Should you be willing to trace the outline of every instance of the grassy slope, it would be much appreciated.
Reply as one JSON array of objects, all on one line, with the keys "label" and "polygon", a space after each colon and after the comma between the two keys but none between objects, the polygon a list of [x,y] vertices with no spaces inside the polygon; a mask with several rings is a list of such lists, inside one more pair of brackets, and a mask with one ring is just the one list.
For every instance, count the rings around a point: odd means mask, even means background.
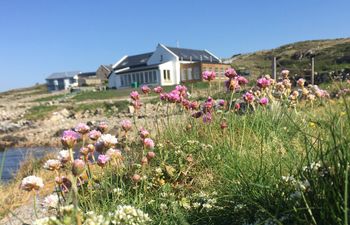
[{"label": "grassy slope", "polygon": [[265,74],[267,73],[271,74],[271,64],[273,56],[277,57],[277,66],[278,72],[284,68],[289,69],[292,73],[303,74],[303,69],[310,69],[310,61],[307,57],[303,57],[301,60],[294,58],[301,53],[305,53],[310,50],[316,54],[315,59],[315,69],[317,72],[328,71],[332,71],[344,68],[350,68],[350,38],[346,38],[342,39],[336,39],[322,40],[306,41],[289,44],[271,50],[259,51],[252,53],[240,55],[233,58],[232,64],[234,68],[241,69],[249,69],[253,75],[257,76],[261,73]]}]

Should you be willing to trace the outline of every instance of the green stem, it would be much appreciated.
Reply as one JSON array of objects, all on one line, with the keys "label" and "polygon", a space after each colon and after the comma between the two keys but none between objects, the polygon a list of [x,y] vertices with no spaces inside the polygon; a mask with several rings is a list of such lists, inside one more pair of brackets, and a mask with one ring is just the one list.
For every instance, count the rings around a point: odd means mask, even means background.
[{"label": "green stem", "polygon": [[36,202],[37,202],[36,197],[36,193],[34,190],[34,211],[36,219],[38,219],[37,209]]}]

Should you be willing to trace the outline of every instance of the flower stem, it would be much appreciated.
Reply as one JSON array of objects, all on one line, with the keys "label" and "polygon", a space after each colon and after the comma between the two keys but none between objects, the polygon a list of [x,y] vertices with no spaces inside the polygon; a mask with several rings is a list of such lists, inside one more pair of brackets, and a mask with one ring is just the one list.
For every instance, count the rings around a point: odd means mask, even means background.
[{"label": "flower stem", "polygon": [[37,205],[36,200],[37,202],[36,197],[36,193],[34,190],[34,196],[33,194],[34,198],[34,211],[36,219],[38,219],[37,208],[36,203]]}]

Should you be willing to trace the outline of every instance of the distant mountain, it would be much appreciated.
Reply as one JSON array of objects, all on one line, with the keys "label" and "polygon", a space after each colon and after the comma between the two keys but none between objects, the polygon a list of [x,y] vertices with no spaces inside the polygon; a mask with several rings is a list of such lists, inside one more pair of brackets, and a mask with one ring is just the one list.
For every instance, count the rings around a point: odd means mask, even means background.
[{"label": "distant mountain", "polygon": [[277,71],[281,71],[283,69],[287,69],[291,71],[291,74],[295,74],[302,75],[310,73],[311,63],[310,57],[315,56],[315,72],[322,73],[334,71],[339,71],[343,69],[350,69],[350,38],[343,38],[339,39],[315,40],[298,42],[281,46],[277,48],[269,50],[259,51],[247,54],[237,54],[228,59],[224,62],[231,63],[233,67],[242,72],[249,71],[251,75],[256,76],[263,74],[272,74],[272,62],[274,55],[277,59]]}]

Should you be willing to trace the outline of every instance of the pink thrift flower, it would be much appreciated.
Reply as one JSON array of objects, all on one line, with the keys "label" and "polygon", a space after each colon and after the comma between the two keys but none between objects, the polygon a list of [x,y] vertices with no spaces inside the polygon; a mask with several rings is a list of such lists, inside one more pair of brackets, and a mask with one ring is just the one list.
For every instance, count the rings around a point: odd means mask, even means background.
[{"label": "pink thrift flower", "polygon": [[193,113],[191,116],[194,118],[200,118],[203,114],[203,112],[201,111],[200,111]]},{"label": "pink thrift flower", "polygon": [[281,73],[283,77],[283,78],[287,78],[290,72],[289,70],[282,70]]},{"label": "pink thrift flower", "polygon": [[299,79],[298,79],[297,83],[299,87],[304,87],[305,81],[305,79],[301,78]]},{"label": "pink thrift flower", "polygon": [[243,99],[250,104],[254,101],[255,98],[253,94],[249,92],[248,92],[243,95]]},{"label": "pink thrift flower", "polygon": [[101,167],[104,167],[108,162],[110,158],[110,157],[106,155],[102,155],[102,154],[98,156],[97,164]]},{"label": "pink thrift flower", "polygon": [[131,130],[132,126],[132,124],[130,120],[122,120],[120,124],[121,124],[122,129],[126,132],[129,132],[127,131]]},{"label": "pink thrift flower", "polygon": [[147,85],[143,85],[141,88],[142,92],[147,95],[148,94],[152,91],[151,90]]},{"label": "pink thrift flower", "polygon": [[102,135],[100,131],[94,130],[93,130],[89,132],[89,137],[90,139],[95,141]]},{"label": "pink thrift flower", "polygon": [[79,133],[84,135],[85,134],[89,132],[90,131],[90,127],[84,123],[80,123],[75,127],[75,131]]},{"label": "pink thrift flower", "polygon": [[177,90],[172,90],[168,95],[168,100],[173,103],[177,103],[181,102],[180,92]]},{"label": "pink thrift flower", "polygon": [[235,112],[236,111],[240,110],[241,107],[239,103],[236,103],[234,107],[235,108]]},{"label": "pink thrift flower", "polygon": [[133,99],[135,101],[139,100],[139,93],[136,91],[132,91],[130,94],[131,99]]},{"label": "pink thrift flower", "polygon": [[183,99],[182,102],[182,106],[183,104],[184,108],[188,110],[189,108],[190,110],[190,101],[186,99]]},{"label": "pink thrift flower", "polygon": [[237,78],[239,86],[240,85],[244,85],[248,84],[248,80],[244,77],[242,76],[238,76]]},{"label": "pink thrift flower", "polygon": [[149,151],[151,152],[148,152],[146,156],[149,161],[155,157],[156,155],[153,151]]},{"label": "pink thrift flower", "polygon": [[63,132],[63,135],[61,139],[62,144],[66,147],[71,148],[77,143],[77,141],[80,137],[80,135],[76,132],[71,130],[67,130]]},{"label": "pink thrift flower", "polygon": [[165,101],[167,101],[169,97],[167,93],[160,93],[160,100]]},{"label": "pink thrift flower", "polygon": [[237,79],[238,78],[230,78],[230,79],[225,81],[225,86],[228,92],[229,91],[236,91],[240,89],[239,83]]},{"label": "pink thrift flower", "polygon": [[267,105],[269,101],[268,98],[264,97],[259,100],[260,105],[265,106]]},{"label": "pink thrift flower", "polygon": [[213,71],[204,71],[202,74],[202,78],[205,80],[210,81],[215,79],[216,75],[217,74]]},{"label": "pink thrift flower", "polygon": [[100,133],[105,133],[108,129],[108,124],[105,122],[100,122],[98,126],[98,130],[102,132]]},{"label": "pink thrift flower", "polygon": [[225,71],[225,76],[229,78],[234,78],[239,75],[237,73],[233,68],[230,68]]},{"label": "pink thrift flower", "polygon": [[162,93],[163,92],[163,88],[160,86],[158,86],[154,88],[153,91],[158,94]]},{"label": "pink thrift flower", "polygon": [[78,176],[82,174],[85,170],[85,162],[83,160],[79,159],[75,159],[72,166],[72,172],[74,176]]},{"label": "pink thrift flower", "polygon": [[137,183],[141,180],[141,176],[137,174],[134,174],[132,177],[132,181],[136,183]]},{"label": "pink thrift flower", "polygon": [[271,83],[269,79],[267,79],[264,77],[257,80],[257,86],[263,89],[268,88],[266,87],[270,86]]},{"label": "pink thrift flower", "polygon": [[31,176],[25,177],[22,181],[20,187],[23,190],[27,191],[38,190],[44,186],[42,178],[33,175]]},{"label": "pink thrift flower", "polygon": [[153,149],[155,145],[153,140],[150,138],[145,138],[143,142],[145,147],[148,149]]},{"label": "pink thrift flower", "polygon": [[139,132],[141,138],[144,139],[148,137],[149,135],[149,133],[146,129],[142,128],[141,128]]},{"label": "pink thrift flower", "polygon": [[200,104],[196,101],[192,102],[190,104],[190,109],[194,110],[198,110],[200,106]]}]

